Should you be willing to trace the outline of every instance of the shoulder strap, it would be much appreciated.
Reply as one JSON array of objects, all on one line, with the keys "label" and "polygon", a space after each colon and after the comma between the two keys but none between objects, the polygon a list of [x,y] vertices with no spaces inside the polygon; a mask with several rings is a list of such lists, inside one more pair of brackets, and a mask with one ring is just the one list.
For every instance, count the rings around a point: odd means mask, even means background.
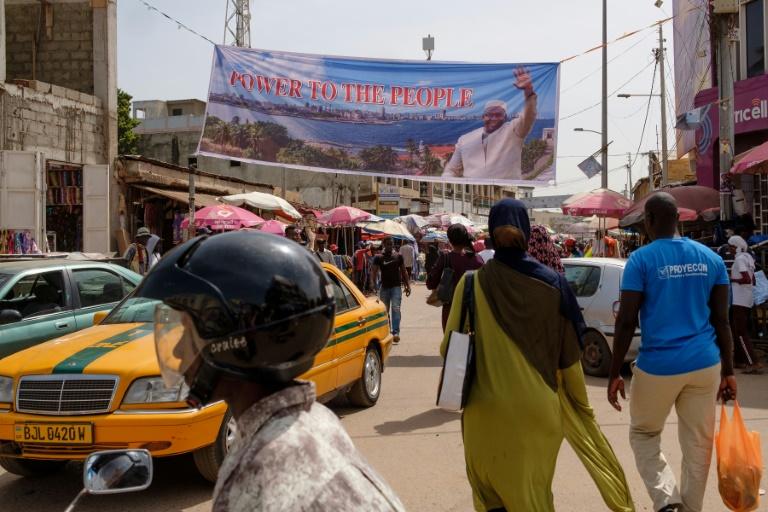
[{"label": "shoulder strap", "polygon": [[467,316],[469,315],[469,334],[474,334],[475,330],[475,315],[474,292],[474,271],[467,271],[465,274],[465,279],[462,300],[462,305],[460,321],[460,330],[464,331]]}]

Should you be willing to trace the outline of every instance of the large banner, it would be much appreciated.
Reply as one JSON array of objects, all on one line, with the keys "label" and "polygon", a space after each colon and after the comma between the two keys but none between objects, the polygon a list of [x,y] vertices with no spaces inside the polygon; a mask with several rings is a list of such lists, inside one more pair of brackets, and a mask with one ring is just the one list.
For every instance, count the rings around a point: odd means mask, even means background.
[{"label": "large banner", "polygon": [[322,172],[365,174],[423,180],[491,184],[547,184],[555,180],[555,155],[557,126],[559,63],[530,64],[483,64],[378,60],[320,56],[217,46],[212,70],[205,125],[198,150],[201,155]]}]

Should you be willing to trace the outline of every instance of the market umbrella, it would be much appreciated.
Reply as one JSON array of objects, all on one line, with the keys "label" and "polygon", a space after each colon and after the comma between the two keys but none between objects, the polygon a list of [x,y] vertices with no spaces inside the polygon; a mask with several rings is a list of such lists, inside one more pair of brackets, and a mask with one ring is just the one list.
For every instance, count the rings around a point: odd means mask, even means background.
[{"label": "market umbrella", "polygon": [[561,206],[563,213],[567,215],[586,217],[596,215],[600,217],[609,217],[620,218],[632,205],[632,201],[624,196],[614,191],[600,188],[592,191],[575,194],[564,201]]},{"label": "market umbrella", "polygon": [[285,236],[285,224],[279,221],[275,220],[269,220],[259,225],[257,229],[263,232],[277,235],[281,236]]},{"label": "market umbrella", "polygon": [[319,224],[330,226],[352,226],[360,222],[369,221],[371,214],[360,209],[348,206],[339,206],[323,213],[318,219]]},{"label": "market umbrella", "polygon": [[618,227],[619,223],[618,219],[602,219],[596,215],[581,221],[565,226],[564,231],[568,233],[592,233],[599,229],[614,229]]},{"label": "market umbrella", "polygon": [[393,220],[403,225],[408,229],[410,233],[415,235],[428,225],[428,224],[425,218],[419,215],[415,214],[408,214],[410,215],[401,216],[394,219]]},{"label": "market umbrella", "polygon": [[468,218],[462,215],[458,215],[453,214],[447,215],[443,217],[443,226],[450,226],[455,224],[459,224],[463,225],[467,227],[474,227],[475,223]]},{"label": "market umbrella", "polygon": [[[266,221],[252,212],[236,206],[226,205],[216,205],[202,208],[195,213],[195,227],[207,227],[215,231],[228,230],[236,230],[245,227],[251,227]],[[187,217],[181,222],[181,228],[186,229],[189,225],[189,218]]]},{"label": "market umbrella", "polygon": [[[719,191],[708,187],[693,185],[689,186],[670,187],[655,191],[633,205],[620,220],[620,227],[628,227],[643,222],[645,205],[650,197],[660,192],[667,192],[675,198],[683,221],[697,220],[700,215],[704,220],[714,220],[719,212],[720,196]],[[691,212],[695,213],[695,217],[691,218]]]},{"label": "market umbrella", "polygon": [[272,194],[255,191],[251,192],[220,197],[217,199],[227,204],[239,206],[246,205],[259,209],[272,211],[297,220],[302,218],[302,215],[286,200]]},{"label": "market umbrella", "polygon": [[447,215],[452,215],[448,213],[445,212],[441,213],[435,213],[428,216],[424,219],[428,226],[438,227],[438,228],[443,226],[443,217]]},{"label": "market umbrella", "polygon": [[421,240],[423,242],[448,242],[447,234],[442,231],[433,231],[426,234]]},{"label": "market umbrella", "polygon": [[388,219],[386,219],[381,222],[368,222],[358,223],[357,226],[359,227],[365,232],[376,234],[382,234],[403,240],[415,241],[414,237],[403,224],[398,223]]},{"label": "market umbrella", "polygon": [[736,156],[730,171],[733,174],[755,174],[768,172],[768,142],[766,142]]}]

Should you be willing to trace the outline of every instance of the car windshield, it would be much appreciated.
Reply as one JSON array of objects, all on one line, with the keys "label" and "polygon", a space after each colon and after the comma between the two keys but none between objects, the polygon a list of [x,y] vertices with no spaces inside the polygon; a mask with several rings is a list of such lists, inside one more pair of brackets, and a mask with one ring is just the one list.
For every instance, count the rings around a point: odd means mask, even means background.
[{"label": "car windshield", "polygon": [[152,323],[154,319],[155,306],[160,303],[160,301],[142,297],[129,297],[115,308],[111,312],[100,324],[142,323]]},{"label": "car windshield", "polygon": [[12,277],[12,274],[10,274],[0,273],[0,286],[1,286]]}]

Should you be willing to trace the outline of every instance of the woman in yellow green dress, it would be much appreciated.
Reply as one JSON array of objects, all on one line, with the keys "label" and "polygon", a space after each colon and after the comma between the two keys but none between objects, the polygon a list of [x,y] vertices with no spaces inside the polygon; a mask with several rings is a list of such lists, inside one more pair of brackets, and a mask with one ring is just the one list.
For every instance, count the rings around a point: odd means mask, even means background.
[{"label": "woman in yellow green dress", "polygon": [[[564,277],[530,257],[526,252],[530,226],[525,206],[519,201],[505,198],[491,209],[488,226],[496,252],[494,258],[475,273],[476,345],[476,367],[468,401],[463,413],[463,436],[468,477],[472,488],[475,509],[479,511],[542,512],[554,510],[552,484],[558,452],[563,439],[567,439],[581,459],[610,510],[626,512],[634,510],[624,473],[608,442],[600,431],[589,403],[580,362],[580,339],[584,323],[579,307]],[[457,287],[441,350],[444,356],[450,332],[459,328],[464,278]]]}]

